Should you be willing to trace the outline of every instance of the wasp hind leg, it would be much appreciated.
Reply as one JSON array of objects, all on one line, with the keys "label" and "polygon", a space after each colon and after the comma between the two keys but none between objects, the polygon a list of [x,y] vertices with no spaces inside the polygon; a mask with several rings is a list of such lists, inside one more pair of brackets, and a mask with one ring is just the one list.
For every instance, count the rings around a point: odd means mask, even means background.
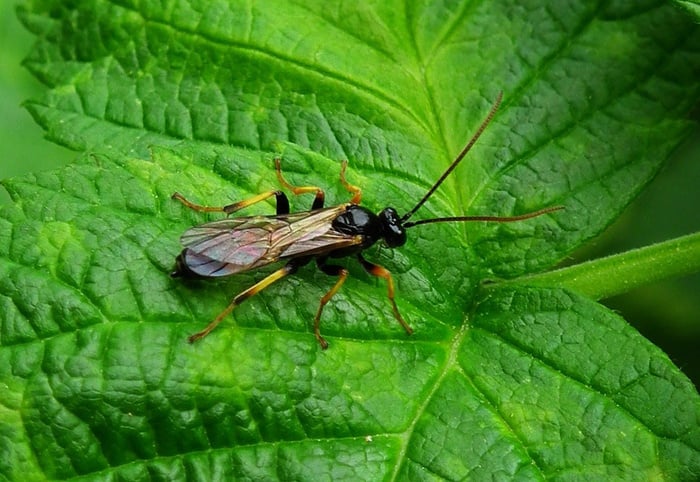
[{"label": "wasp hind leg", "polygon": [[405,330],[408,335],[411,335],[413,332],[412,328],[408,325],[401,315],[396,304],[394,297],[394,286],[391,274],[386,268],[367,261],[361,254],[357,254],[357,258],[365,270],[370,274],[385,279],[387,283],[388,293],[388,297],[392,305],[394,317],[395,317]]},{"label": "wasp hind leg", "polygon": [[188,341],[192,343],[206,336],[227,316],[239,305],[249,298],[255,295],[273,283],[289,275],[294,273],[304,264],[309,260],[301,258],[291,262],[274,272],[236,296],[226,308],[203,330],[188,337]]},{"label": "wasp hind leg", "polygon": [[323,350],[328,349],[328,344],[327,342],[320,333],[320,320],[323,309],[328,302],[338,291],[345,281],[348,275],[348,271],[344,267],[337,265],[332,265],[326,264],[327,257],[317,258],[317,267],[326,274],[332,276],[338,276],[337,280],[330,290],[322,297],[316,314],[314,320],[314,334],[320,345]]},{"label": "wasp hind leg", "polygon": [[190,209],[200,212],[222,212],[226,214],[230,214],[239,210],[257,203],[269,198],[275,195],[276,201],[276,214],[279,215],[289,214],[290,209],[287,196],[281,190],[270,190],[252,197],[248,199],[224,206],[220,207],[199,205],[192,202],[185,198],[182,194],[175,192],[170,198],[177,200]]}]

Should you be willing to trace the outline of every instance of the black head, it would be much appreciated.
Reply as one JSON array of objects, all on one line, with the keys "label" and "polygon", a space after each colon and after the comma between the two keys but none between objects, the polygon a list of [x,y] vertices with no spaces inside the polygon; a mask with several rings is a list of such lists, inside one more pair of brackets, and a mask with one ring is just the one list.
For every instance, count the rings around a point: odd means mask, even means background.
[{"label": "black head", "polygon": [[388,247],[393,248],[403,246],[406,241],[406,232],[400,217],[394,208],[387,207],[378,214],[383,230],[382,236]]}]

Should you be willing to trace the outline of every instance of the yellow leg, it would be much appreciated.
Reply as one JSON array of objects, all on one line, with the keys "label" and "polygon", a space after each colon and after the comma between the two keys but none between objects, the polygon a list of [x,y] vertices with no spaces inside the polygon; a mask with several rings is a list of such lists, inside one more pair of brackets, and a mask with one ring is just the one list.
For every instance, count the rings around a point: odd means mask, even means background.
[{"label": "yellow leg", "polygon": [[361,190],[359,187],[349,184],[345,178],[345,174],[347,166],[347,160],[343,160],[341,166],[341,171],[340,178],[342,183],[346,190],[353,194],[353,196],[350,201],[351,204],[360,204],[362,195]]},{"label": "yellow leg", "polygon": [[314,210],[322,208],[325,200],[325,193],[321,188],[314,186],[296,186],[292,185],[287,181],[284,178],[281,172],[281,160],[278,158],[275,159],[276,174],[281,185],[292,192],[293,194],[298,195],[314,192],[316,193],[312,206],[312,210]]},{"label": "yellow leg", "polygon": [[322,336],[320,333],[320,320],[322,313],[324,307],[328,302],[338,291],[345,281],[348,275],[348,271],[340,266],[328,265],[321,265],[319,266],[326,274],[338,276],[338,279],[331,289],[322,297],[316,314],[314,320],[314,333],[322,349],[324,350],[328,348],[328,343]]},{"label": "yellow leg", "polygon": [[199,205],[187,200],[184,196],[177,192],[172,195],[171,198],[177,200],[190,209],[200,212],[221,212],[229,214],[269,198],[275,195],[277,202],[277,214],[287,214],[289,211],[289,204],[285,194],[278,190],[272,190],[257,195],[245,200],[224,206],[220,207]]},{"label": "yellow leg", "polygon": [[364,269],[369,273],[375,276],[383,278],[387,281],[388,293],[388,297],[392,305],[394,315],[397,320],[405,330],[407,334],[411,335],[413,332],[412,328],[408,325],[401,315],[396,304],[394,294],[394,288],[393,279],[390,272],[386,269],[378,265],[372,263],[364,259],[361,254],[358,254],[358,259],[361,263]]},{"label": "yellow leg", "polygon": [[253,296],[261,291],[271,284],[288,275],[291,274],[297,270],[297,266],[289,264],[274,272],[249,288],[237,295],[227,307],[203,330],[190,336],[187,340],[191,343],[203,338],[216,328],[216,326],[238,306],[247,299]]}]

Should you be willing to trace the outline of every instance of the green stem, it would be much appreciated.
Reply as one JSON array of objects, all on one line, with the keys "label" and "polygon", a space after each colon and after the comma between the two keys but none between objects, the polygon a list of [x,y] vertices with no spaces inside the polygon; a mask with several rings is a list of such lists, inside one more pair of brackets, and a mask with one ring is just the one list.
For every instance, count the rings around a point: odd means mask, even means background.
[{"label": "green stem", "polygon": [[628,292],[633,289],[653,282],[695,273],[700,271],[700,232],[686,236],[603,258],[544,273],[495,284],[499,285],[512,283],[543,286],[559,286],[569,288],[598,300]]}]

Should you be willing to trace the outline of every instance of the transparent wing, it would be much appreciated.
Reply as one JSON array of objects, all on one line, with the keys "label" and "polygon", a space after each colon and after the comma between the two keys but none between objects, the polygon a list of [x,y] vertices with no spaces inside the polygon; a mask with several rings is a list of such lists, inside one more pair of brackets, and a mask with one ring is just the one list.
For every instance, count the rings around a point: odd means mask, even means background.
[{"label": "transparent wing", "polygon": [[202,276],[214,277],[225,276],[253,269],[286,258],[291,258],[328,253],[336,249],[360,244],[362,240],[360,236],[353,236],[341,233],[332,229],[332,222],[345,208],[345,204],[321,210],[276,216],[256,216],[227,219],[208,223],[188,229],[181,237],[181,242],[185,246],[184,261],[192,271]]}]

